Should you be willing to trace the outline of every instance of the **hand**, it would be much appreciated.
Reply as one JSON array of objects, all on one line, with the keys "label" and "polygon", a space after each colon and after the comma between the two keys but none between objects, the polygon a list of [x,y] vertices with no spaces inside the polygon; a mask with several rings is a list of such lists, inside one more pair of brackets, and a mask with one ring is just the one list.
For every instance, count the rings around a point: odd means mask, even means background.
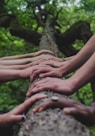
[{"label": "hand", "polygon": [[42,54],[38,56],[36,56],[34,57],[29,60],[33,63],[30,65],[34,66],[32,65],[37,65],[42,63],[43,62],[48,61],[52,61],[50,60],[55,61],[52,63],[57,62],[62,63],[63,61],[63,59],[56,57],[50,54]]},{"label": "hand", "polygon": [[53,76],[54,77],[62,77],[62,73],[63,74],[61,69],[59,68],[54,68],[50,66],[44,65],[36,65],[36,67],[32,68],[31,72],[32,70],[30,77],[30,81],[32,82],[36,76],[39,76],[41,78],[52,76],[51,77]]},{"label": "hand", "polygon": [[69,80],[64,80],[57,78],[52,78],[48,77],[44,79],[43,79],[39,81],[38,81],[31,86],[28,91],[26,95],[29,96],[30,96],[35,93],[37,93],[41,91],[51,90],[56,91],[56,92],[65,94],[69,95],[73,93],[73,88],[72,90],[73,86]]},{"label": "hand", "polygon": [[37,101],[42,98],[45,98],[47,96],[43,94],[37,94],[35,95],[34,95],[26,100],[21,104],[9,112],[4,114],[0,115],[0,127],[6,127],[14,124],[14,123],[23,121],[24,118],[25,120],[25,115],[22,114],[33,104]]},{"label": "hand", "polygon": [[68,115],[72,115],[73,116],[80,121],[85,124],[90,126],[91,125],[95,124],[95,112],[92,111],[95,111],[95,107],[94,105],[94,110],[92,110],[92,107],[88,106],[86,106],[74,100],[68,98],[64,98],[60,97],[59,96],[58,101],[55,101],[57,102],[50,100],[52,99],[47,99],[44,101],[45,102],[41,104],[32,110],[34,112],[40,112],[47,109],[48,108],[53,108],[55,107],[62,108],[64,113]]},{"label": "hand", "polygon": [[38,64],[47,65],[58,68],[62,66],[63,66],[64,60],[61,61],[51,60],[48,61],[49,60],[43,61],[42,62]]},{"label": "hand", "polygon": [[38,69],[38,67],[42,66],[40,65],[33,65],[35,66],[30,66],[26,68],[19,71],[19,76],[21,79],[25,79],[30,77],[32,71],[34,71],[34,69]]},{"label": "hand", "polygon": [[54,53],[52,51],[48,50],[41,50],[34,53],[30,53],[32,54],[35,54],[36,56],[44,53],[49,53],[54,55]]},{"label": "hand", "polygon": [[45,59],[43,56],[43,59],[41,59],[31,62],[30,65],[32,66],[41,64],[42,65],[48,65],[54,67],[61,67],[62,66],[64,61],[58,61],[50,59],[51,60]]}]

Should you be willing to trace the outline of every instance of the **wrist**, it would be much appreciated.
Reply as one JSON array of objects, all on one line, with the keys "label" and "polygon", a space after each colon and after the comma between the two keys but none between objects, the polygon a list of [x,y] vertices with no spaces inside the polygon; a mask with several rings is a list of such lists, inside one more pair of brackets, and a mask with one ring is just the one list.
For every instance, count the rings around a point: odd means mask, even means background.
[{"label": "wrist", "polygon": [[79,81],[75,78],[70,77],[70,78],[67,79],[70,84],[70,88],[71,92],[72,93],[76,92],[79,88]]},{"label": "wrist", "polygon": [[1,114],[0,117],[0,127],[7,127],[8,123],[7,125],[7,117],[6,119],[7,115],[6,117],[7,113],[4,114]]},{"label": "wrist", "polygon": [[90,122],[88,122],[92,125],[94,125],[95,123],[95,103],[92,103],[91,106],[87,106],[89,110],[90,115],[89,119],[90,117]]},{"label": "wrist", "polygon": [[64,61],[63,63],[60,67],[59,70],[61,74],[62,72],[62,76],[65,76],[67,73],[67,64],[66,66]]},{"label": "wrist", "polygon": [[26,72],[24,68],[22,71],[21,69],[18,73],[19,79],[25,79],[26,77]]}]

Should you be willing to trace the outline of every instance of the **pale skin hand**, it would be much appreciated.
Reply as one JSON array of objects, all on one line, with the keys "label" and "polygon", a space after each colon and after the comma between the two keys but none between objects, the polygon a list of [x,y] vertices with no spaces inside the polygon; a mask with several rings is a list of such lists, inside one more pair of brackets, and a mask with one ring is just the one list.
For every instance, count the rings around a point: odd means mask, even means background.
[{"label": "pale skin hand", "polygon": [[20,69],[16,69],[16,66],[14,69],[10,68],[1,68],[0,71],[0,83],[7,82],[7,81],[11,81],[19,79],[25,79],[29,78],[31,73],[32,69],[34,69],[34,67],[38,67],[38,64],[37,66],[33,66],[23,69],[18,68]]},{"label": "pale skin hand", "polygon": [[72,89],[73,91],[72,87],[73,87],[71,83],[72,82],[67,81],[69,80],[64,80],[57,78],[52,78],[48,77],[46,78],[41,80],[35,83],[33,83],[35,84],[31,86],[31,89],[30,87],[26,95],[29,96],[30,96],[35,93],[37,93],[41,91],[50,90],[52,90],[56,92],[65,94],[69,95],[73,93]]},{"label": "pale skin hand", "polygon": [[41,64],[44,65],[42,64],[50,65],[56,67],[60,67],[64,61],[63,59],[50,55],[44,54],[41,55],[36,57],[35,56],[33,63],[32,61],[32,65],[37,65]]},{"label": "pale skin hand", "polygon": [[52,51],[48,50],[41,50],[34,53],[31,53],[19,55],[13,56],[8,56],[0,58],[0,60],[7,60],[18,59],[27,58],[34,57],[40,55],[44,53],[49,53],[53,55],[54,53]]},{"label": "pale skin hand", "polygon": [[[67,59],[69,61],[63,61],[61,66],[60,67],[60,71],[62,74],[62,76],[64,76],[69,73],[74,71],[80,67],[84,64],[85,64],[86,60],[87,62],[88,60],[92,55],[95,51],[95,35],[90,38],[90,39],[80,51],[74,56],[70,59],[69,60]],[[58,77],[56,76],[61,77],[57,75],[59,74],[55,74],[55,70],[54,72],[52,68],[52,72],[48,73],[47,72],[47,71],[40,76],[44,77],[49,76],[53,76]],[[42,70],[40,71],[42,72],[46,70],[44,69]],[[36,73],[39,74],[39,73],[40,72]],[[49,65],[49,60],[48,63]],[[31,77],[32,79],[32,74]],[[51,66],[51,63],[50,64]]]},{"label": "pale skin hand", "polygon": [[36,76],[39,76],[40,78],[49,77],[49,76],[54,77],[62,77],[63,73],[63,70],[62,72],[60,68],[56,68],[46,65],[37,65],[33,67],[32,66],[30,77],[30,81],[32,82]]},{"label": "pale skin hand", "polygon": [[[24,64],[22,65],[27,64],[28,64],[35,61],[42,60],[47,60],[51,59],[56,60],[54,59],[58,60],[62,60],[61,59],[57,59],[54,55],[53,57],[53,53],[50,51],[39,51],[37,52],[28,54],[15,56],[4,57],[0,58],[0,65],[19,65]],[[51,53],[50,54],[46,54],[47,53]],[[44,54],[42,53],[46,53]],[[38,53],[39,52],[41,53]]]},{"label": "pale skin hand", "polygon": [[45,102],[36,107],[31,111],[36,112],[40,112],[49,108],[55,108],[53,107],[58,108],[56,107],[63,109],[63,112],[68,115],[72,115],[73,116],[79,120],[83,123],[85,123],[87,125],[91,125],[95,124],[95,105],[87,106],[84,105],[74,100],[68,98],[68,99],[60,97],[59,96],[58,101],[55,102],[50,99],[47,99],[43,101]]},{"label": "pale skin hand", "polygon": [[51,78],[49,77],[45,79],[42,79],[42,80],[35,83],[28,91],[27,95],[29,95],[30,97],[31,94],[46,90],[53,90],[60,93],[68,94],[68,95],[73,93],[80,88],[90,81],[91,79],[95,77],[95,53],[93,53],[89,60],[81,67],[80,68],[80,69],[75,72],[75,74],[69,78],[65,80],[60,79],[56,78]]},{"label": "pale skin hand", "polygon": [[[45,58],[37,60],[31,63],[32,67],[34,65],[40,65],[38,64],[45,65],[49,65],[53,67],[59,67],[63,65],[64,60],[61,61],[56,59],[57,60],[53,60],[53,57],[49,58],[51,59],[46,58],[45,60]],[[45,56],[46,56],[46,55],[45,54]]]},{"label": "pale skin hand", "polygon": [[65,75],[76,70],[82,66],[92,55],[95,51],[95,35],[93,35],[88,41],[82,49],[74,56],[70,59],[69,60],[67,59],[69,61],[65,61],[65,66],[63,62],[63,69],[64,73],[63,71],[64,75]]},{"label": "pale skin hand", "polygon": [[22,69],[20,70],[28,68],[32,66],[32,63],[28,63],[30,64],[23,64],[11,65],[0,65],[0,69],[7,69],[18,70]]},{"label": "pale skin hand", "polygon": [[9,112],[4,114],[0,115],[0,127],[6,127],[12,125],[17,122],[21,122],[23,120],[21,119],[23,114],[26,110],[28,110],[29,107],[37,101],[41,99],[46,97],[46,95],[42,94],[37,94],[33,96],[24,101],[24,102]]},{"label": "pale skin hand", "polygon": [[[20,66],[21,67],[20,65],[24,65],[22,67],[26,67],[37,65],[42,63],[46,61],[51,61],[50,64],[53,62],[53,65],[56,65],[54,66],[58,65],[58,66],[63,64],[60,62],[63,62],[63,60],[54,56],[50,54],[41,54],[41,55],[33,57],[27,58],[15,59],[1,60],[0,61],[0,66],[1,66],[5,67],[3,66],[7,67],[6,66],[10,67],[8,66],[13,67],[19,67]],[[58,64],[55,64],[56,63]]]}]

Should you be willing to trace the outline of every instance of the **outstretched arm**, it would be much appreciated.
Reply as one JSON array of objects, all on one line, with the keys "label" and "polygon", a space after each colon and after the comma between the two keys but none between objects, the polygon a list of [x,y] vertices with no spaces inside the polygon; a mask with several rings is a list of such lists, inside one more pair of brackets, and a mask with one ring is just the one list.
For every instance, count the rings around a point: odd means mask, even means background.
[{"label": "outstretched arm", "polygon": [[30,72],[31,74],[32,69],[34,66],[31,67],[22,69],[21,68],[17,69],[16,68],[14,69],[9,68],[11,69],[6,68],[8,69],[4,68],[1,68],[0,71],[0,83],[14,80],[21,79],[26,79],[30,77]]},{"label": "outstretched arm", "polygon": [[[8,66],[9,65],[20,65],[31,64],[32,66],[35,65],[40,64],[42,62],[49,60],[53,60],[58,62],[59,61],[64,61],[61,59],[56,57],[52,54],[48,52],[46,53],[44,53],[44,52],[36,56],[30,57],[32,56],[29,57],[21,58],[6,59],[2,59],[1,57],[0,61],[0,65]],[[10,58],[12,56],[8,57]]]},{"label": "outstretched arm", "polygon": [[7,60],[18,59],[27,58],[34,57],[40,55],[44,53],[48,53],[53,55],[53,52],[52,52],[48,50],[41,50],[34,53],[31,53],[19,55],[13,56],[8,56],[0,58],[0,60]]},{"label": "outstretched arm", "polygon": [[[45,65],[44,67],[39,67],[31,71],[31,82],[35,76],[38,75],[40,76],[38,77],[42,77],[41,78],[50,76],[51,77],[61,77],[66,75],[76,70],[82,66],[92,55],[95,51],[95,35],[93,36],[92,36],[88,42],[86,44],[75,56],[71,57],[71,59],[67,59],[66,61],[63,60],[62,62],[62,60],[58,62],[56,60],[56,64],[55,61],[49,60],[51,61],[45,61],[40,64],[45,64]],[[48,65],[54,66],[52,67],[45,66]]]},{"label": "outstretched arm", "polygon": [[58,97],[58,100],[57,101],[53,101],[51,98],[49,99],[44,100],[44,103],[41,104],[33,109],[33,112],[40,112],[49,108],[55,108],[53,107],[58,108],[56,107],[63,109],[63,111],[65,114],[74,116],[74,117],[83,123],[90,126],[90,125],[94,125],[95,123],[95,103],[91,103],[93,104],[90,106],[86,106],[74,100],[67,98],[67,99],[62,97]]},{"label": "outstretched arm", "polygon": [[36,95],[35,95],[31,97],[26,100],[21,104],[9,112],[4,114],[0,115],[0,127],[6,127],[12,125],[17,122],[21,122],[21,121],[25,120],[25,116],[24,113],[27,109],[28,110],[29,107],[37,101],[42,98],[45,98],[47,96],[43,94],[38,94]]},{"label": "outstretched arm", "polygon": [[65,75],[76,70],[84,64],[92,55],[95,51],[95,35],[93,35],[90,39],[84,46],[77,54],[67,61],[63,62],[63,66],[61,67],[61,71],[63,71],[63,75]]},{"label": "outstretched arm", "polygon": [[68,95],[73,93],[80,88],[90,81],[94,76],[95,78],[95,53],[93,53],[93,54],[86,63],[77,70],[74,75],[70,77],[70,78],[62,80],[63,79],[56,78],[52,78],[48,77],[37,82],[33,84],[33,86],[28,90],[27,95],[28,96],[32,95],[31,94],[46,90],[53,90],[60,93],[68,94]]}]

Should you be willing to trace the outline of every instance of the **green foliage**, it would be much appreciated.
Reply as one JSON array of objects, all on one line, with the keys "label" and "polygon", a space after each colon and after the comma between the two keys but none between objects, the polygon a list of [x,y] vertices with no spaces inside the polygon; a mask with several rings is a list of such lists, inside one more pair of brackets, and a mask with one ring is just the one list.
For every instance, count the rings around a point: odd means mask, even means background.
[{"label": "green foliage", "polygon": [[[0,85],[0,110],[1,112],[6,111],[8,111],[20,103],[25,99],[25,94],[28,88],[29,82],[28,80],[19,81],[21,80],[17,81],[16,81],[4,83]],[[4,29],[0,29],[0,57],[13,55],[17,55],[27,53],[34,52],[38,50],[37,47],[35,47],[30,44],[28,44],[23,40],[19,38],[12,36],[9,32]]]},{"label": "green foliage", "polygon": [[[91,30],[92,28],[93,33],[95,33],[95,1],[93,0],[78,0],[80,1],[74,0],[46,0],[48,1],[44,0],[42,2],[43,9],[44,9],[51,12],[49,18],[54,17],[57,15],[58,11],[60,11],[58,15],[57,24],[58,22],[59,26],[55,26],[62,32],[65,32],[72,24],[80,20],[88,21],[91,25]],[[27,79],[27,81],[23,80],[24,81],[17,81],[1,84],[0,89],[0,111],[7,111],[11,109],[20,103],[25,99],[25,92],[27,91],[29,82]],[[6,3],[5,6],[8,11],[9,14],[14,14],[16,15],[19,22],[23,26],[33,30],[37,27],[37,22],[34,17],[33,10],[37,12],[35,13],[39,12],[37,6],[34,10],[33,3],[34,2],[38,3],[42,0],[5,0]],[[8,30],[9,29],[0,28],[0,57],[5,56],[21,54],[31,52],[37,51],[39,49],[33,45],[29,43],[26,43],[24,40],[17,37],[12,36]],[[93,101],[92,98],[92,93],[90,88],[88,84],[87,86],[86,86],[79,90],[79,93],[74,94],[72,97],[77,100],[82,102],[88,105],[89,104]],[[74,46],[78,49],[82,48],[83,44],[81,41],[76,41],[74,45]],[[37,31],[42,32],[43,30],[44,29],[40,26]],[[63,54],[58,55],[62,57],[63,57]],[[2,4],[3,0],[0,4]]]}]

